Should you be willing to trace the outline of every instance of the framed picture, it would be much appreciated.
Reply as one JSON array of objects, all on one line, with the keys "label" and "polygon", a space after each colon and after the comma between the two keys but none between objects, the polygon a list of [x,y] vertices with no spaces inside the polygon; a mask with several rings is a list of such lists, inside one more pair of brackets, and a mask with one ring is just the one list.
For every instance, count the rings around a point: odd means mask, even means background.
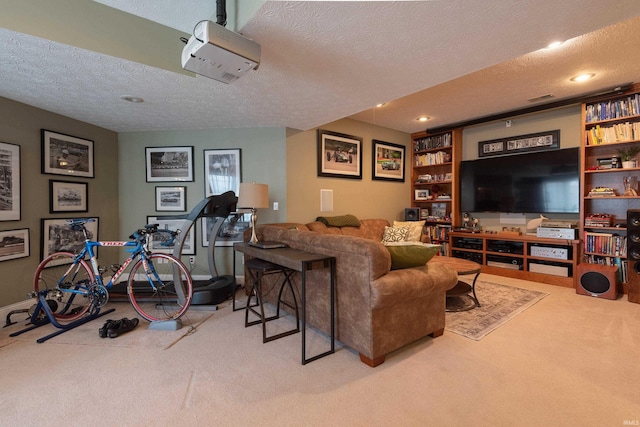
[{"label": "framed picture", "polygon": [[237,197],[239,194],[239,188],[241,180],[241,149],[212,149],[210,150],[204,150],[204,167],[205,197],[222,194],[228,191],[233,191]]},{"label": "framed picture", "polygon": [[[158,224],[158,229],[176,230],[181,229],[184,223],[184,219],[173,219],[172,217],[152,216],[147,216],[147,224]],[[169,253],[173,253],[176,241],[172,245],[164,246],[162,244],[169,236],[165,233],[157,233],[152,235],[152,239],[148,241],[148,247],[152,252]],[[182,250],[182,255],[195,255],[195,228],[191,227],[184,242]]]},{"label": "framed picture", "polygon": [[[42,245],[41,246],[41,260],[53,253],[62,251],[65,252],[78,253],[83,249],[85,237],[81,231],[75,231],[71,229],[67,223],[68,218],[57,218],[53,219],[42,219],[41,222],[42,229],[41,234]],[[87,235],[90,240],[98,240],[98,217],[91,217],[95,221],[86,223]]]},{"label": "framed picture", "polygon": [[49,180],[50,209],[50,213],[65,212],[88,212],[88,195],[87,191],[88,183]]},{"label": "framed picture", "polygon": [[318,131],[317,152],[317,176],[322,177],[334,177],[354,179],[362,179],[362,138],[319,129]]},{"label": "framed picture", "polygon": [[146,171],[146,182],[165,182],[180,181],[189,182],[193,181],[193,146],[184,146],[180,147],[145,147]]},{"label": "framed picture", "polygon": [[381,180],[401,182],[405,182],[405,147],[401,145],[376,140],[372,140],[372,179],[377,180]]},{"label": "framed picture", "polygon": [[[243,242],[244,232],[250,228],[250,214],[238,213],[227,217],[218,232],[215,243],[215,246],[231,246],[236,242]],[[209,226],[214,220],[214,218],[208,217],[203,217],[201,222],[202,224],[202,246],[207,247],[209,246],[210,236],[208,232]]]},{"label": "framed picture", "polygon": [[414,200],[418,201],[425,200],[430,200],[431,198],[430,191],[427,189],[415,189]]},{"label": "framed picture", "polygon": [[186,187],[182,186],[175,187],[156,187],[155,199],[156,201],[156,211],[186,211]]},{"label": "framed picture", "polygon": [[18,229],[14,230],[0,231],[0,261],[5,261],[13,259],[28,257],[30,254],[29,228],[24,229]]},{"label": "framed picture", "polygon": [[42,143],[42,173],[49,174],[74,176],[92,178],[94,177],[94,141],[54,132],[49,130],[41,129]]},{"label": "framed picture", "polygon": [[20,179],[21,175],[20,164],[20,146],[12,144],[0,142],[0,221],[21,220],[21,192]]}]

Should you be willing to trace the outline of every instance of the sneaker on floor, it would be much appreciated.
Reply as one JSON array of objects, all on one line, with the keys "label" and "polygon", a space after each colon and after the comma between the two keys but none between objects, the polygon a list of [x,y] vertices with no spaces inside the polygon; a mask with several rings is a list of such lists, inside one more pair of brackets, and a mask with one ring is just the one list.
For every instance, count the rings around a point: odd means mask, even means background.
[{"label": "sneaker on floor", "polygon": [[108,319],[105,323],[100,329],[99,327],[99,338],[103,338],[107,337],[108,333],[108,330],[112,328],[116,322],[115,320]]},{"label": "sneaker on floor", "polygon": [[140,319],[134,318],[132,319],[124,318],[115,323],[111,328],[109,328],[107,333],[109,338],[114,338],[132,330],[138,325]]}]

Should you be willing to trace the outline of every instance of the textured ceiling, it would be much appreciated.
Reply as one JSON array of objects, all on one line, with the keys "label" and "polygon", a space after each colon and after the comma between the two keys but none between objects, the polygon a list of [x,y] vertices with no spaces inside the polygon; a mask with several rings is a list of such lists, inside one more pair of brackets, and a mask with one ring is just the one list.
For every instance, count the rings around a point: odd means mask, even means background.
[{"label": "textured ceiling", "polygon": [[[532,105],[528,99],[552,93],[556,100],[639,80],[640,46],[640,2],[636,0],[594,0],[482,1],[445,0],[418,2],[376,2],[266,1],[239,30],[262,45],[261,67],[229,86],[200,76],[195,77],[51,40],[45,35],[33,36],[31,31],[0,28],[0,96],[48,110],[119,132],[128,131],[255,127],[287,127],[306,130],[346,117],[350,117],[408,133]],[[175,0],[160,2],[150,0],[100,0],[105,4],[186,33],[201,19],[215,19],[215,1]],[[596,73],[595,79],[581,85],[567,81],[569,77],[585,71]],[[556,51],[539,50],[555,39],[571,40]],[[119,98],[124,95],[144,97],[144,104],[128,104]],[[432,117],[428,124],[418,123],[415,119],[422,114]],[[373,110],[373,104],[388,102],[383,108]],[[82,34],[85,39],[99,36],[95,34]]]}]

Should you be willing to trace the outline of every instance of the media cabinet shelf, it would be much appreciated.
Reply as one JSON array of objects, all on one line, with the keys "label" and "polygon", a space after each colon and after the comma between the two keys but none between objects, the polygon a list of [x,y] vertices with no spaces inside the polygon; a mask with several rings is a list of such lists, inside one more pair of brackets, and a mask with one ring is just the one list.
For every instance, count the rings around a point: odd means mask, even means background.
[{"label": "media cabinet shelf", "polygon": [[[571,288],[575,287],[574,278],[579,260],[579,240],[552,239],[526,235],[517,236],[504,234],[456,232],[449,232],[450,256],[472,260],[482,265],[482,273],[492,274]],[[532,254],[532,247],[538,247],[564,250],[567,254],[567,259],[562,259]],[[543,268],[556,273],[546,273],[530,270],[533,268]],[[560,274],[566,271],[566,277]]]}]

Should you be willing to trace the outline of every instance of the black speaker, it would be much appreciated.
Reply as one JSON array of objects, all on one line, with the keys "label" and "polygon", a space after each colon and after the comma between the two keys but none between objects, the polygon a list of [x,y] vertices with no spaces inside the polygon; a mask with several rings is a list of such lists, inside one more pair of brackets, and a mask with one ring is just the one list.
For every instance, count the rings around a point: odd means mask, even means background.
[{"label": "black speaker", "polygon": [[640,209],[631,209],[627,211],[627,273],[627,285],[628,301],[636,303],[640,303]]},{"label": "black speaker", "polygon": [[596,264],[582,263],[577,266],[578,276],[578,282],[576,286],[576,293],[600,298],[611,299],[613,300],[617,298],[619,285],[618,282],[618,266],[613,266]]},{"label": "black speaker", "polygon": [[420,218],[420,208],[406,208],[405,211],[405,221],[418,221]]}]

